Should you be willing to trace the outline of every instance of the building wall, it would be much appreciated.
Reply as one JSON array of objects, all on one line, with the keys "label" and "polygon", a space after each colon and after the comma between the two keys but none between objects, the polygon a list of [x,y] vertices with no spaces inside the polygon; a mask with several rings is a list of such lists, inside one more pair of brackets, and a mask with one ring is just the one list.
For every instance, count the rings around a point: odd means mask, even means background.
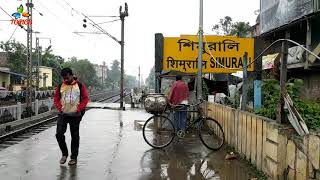
[{"label": "building wall", "polygon": [[45,75],[47,76],[45,84],[46,85],[45,87],[52,87],[52,68],[48,67],[40,66],[39,69],[40,78],[39,81],[39,86],[40,88],[44,87],[44,77]]},{"label": "building wall", "polygon": [[320,100],[320,72],[317,70],[310,70],[296,69],[294,70],[290,70],[288,73],[288,79],[294,78],[298,79],[302,79],[304,83],[303,87],[301,90],[301,94],[303,98],[311,100]]},{"label": "building wall", "polygon": [[3,83],[5,83],[5,88],[9,89],[8,88],[10,83],[10,74],[5,73],[1,73],[0,71],[0,87],[3,87]]}]

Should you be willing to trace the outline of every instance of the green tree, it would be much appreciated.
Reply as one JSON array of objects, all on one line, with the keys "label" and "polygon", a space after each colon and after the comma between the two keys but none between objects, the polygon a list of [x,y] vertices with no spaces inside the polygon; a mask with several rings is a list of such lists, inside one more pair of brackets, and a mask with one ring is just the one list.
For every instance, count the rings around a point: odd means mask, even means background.
[{"label": "green tree", "polygon": [[233,35],[235,35],[239,37],[245,37],[249,34],[251,26],[250,26],[249,22],[237,22],[233,24],[232,27],[230,34]]},{"label": "green tree", "polygon": [[[3,51],[8,53],[8,66],[11,70],[11,71],[22,74],[26,74],[26,66],[25,66],[27,58],[27,49],[25,45],[14,40],[7,42],[1,42],[0,45],[0,49]],[[19,81],[20,79],[20,78],[16,76],[12,76],[12,80],[15,81]]]},{"label": "green tree", "polygon": [[212,29],[214,32],[215,30],[217,34],[223,33],[221,34],[225,35],[229,35],[232,27],[232,18],[228,16],[225,16],[222,20],[221,18],[219,24],[215,24]]},{"label": "green tree", "polygon": [[65,62],[63,66],[64,67],[70,67],[73,71],[75,76],[77,76],[79,80],[80,81],[84,83],[89,87],[90,86],[94,86],[96,87],[100,85],[98,81],[98,80],[94,66],[91,62],[86,59],[82,60],[78,60],[77,58],[73,57],[69,59],[71,60]]},{"label": "green tree", "polygon": [[119,84],[121,72],[120,71],[120,62],[118,60],[114,60],[112,63],[111,68],[108,72],[108,75],[106,84],[113,89],[117,88],[116,89],[120,87],[120,84]]},{"label": "green tree", "polygon": [[150,89],[154,89],[155,87],[155,68],[153,65],[152,69],[151,69],[149,74],[146,80],[146,85],[149,86]]},{"label": "green tree", "polygon": [[57,56],[53,54],[52,55],[52,51],[48,49],[46,49],[42,55],[41,58],[40,65],[49,67],[53,68],[52,71],[52,76],[53,86],[56,86],[62,82],[62,77],[61,79],[60,74],[63,64],[64,64],[64,60],[61,56]]},{"label": "green tree", "polygon": [[228,16],[227,16],[222,19],[220,19],[219,23],[214,25],[213,26],[212,31],[215,31],[219,36],[219,34],[226,35],[231,35],[241,37],[245,37],[249,34],[251,26],[250,26],[249,22],[233,22],[232,18]]},{"label": "green tree", "polygon": [[135,76],[129,75],[125,75],[125,88],[129,88],[130,89],[136,87],[137,87],[138,83],[138,81]]}]

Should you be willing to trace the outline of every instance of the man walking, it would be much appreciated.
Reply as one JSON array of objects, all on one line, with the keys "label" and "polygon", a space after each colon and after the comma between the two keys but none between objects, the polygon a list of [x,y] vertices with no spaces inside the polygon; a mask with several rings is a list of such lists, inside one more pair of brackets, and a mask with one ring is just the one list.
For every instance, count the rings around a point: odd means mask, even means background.
[{"label": "man walking", "polygon": [[85,111],[86,106],[89,100],[87,90],[84,84],[81,83],[77,80],[75,80],[71,69],[69,68],[63,68],[61,71],[61,75],[63,78],[63,83],[59,85],[56,89],[54,99],[54,104],[59,112],[59,116],[57,124],[56,136],[60,149],[62,153],[62,157],[60,160],[60,164],[64,164],[66,162],[68,155],[68,149],[66,144],[64,135],[67,129],[67,125],[69,122],[71,137],[71,155],[70,160],[68,164],[73,165],[77,164],[77,159],[80,139],[79,134],[79,128],[80,122]]},{"label": "man walking", "polygon": [[[182,81],[182,77],[181,75],[177,75],[176,77],[176,81],[173,84],[169,93],[168,99],[169,99],[170,104],[172,104],[174,106],[182,105],[184,104],[188,104],[188,100],[189,94],[188,86]],[[175,128],[177,128],[177,131],[182,130],[184,131],[186,126],[187,114],[186,110],[188,109],[185,107],[181,107],[183,108],[179,108],[175,113],[175,120],[174,125],[175,123]]]}]

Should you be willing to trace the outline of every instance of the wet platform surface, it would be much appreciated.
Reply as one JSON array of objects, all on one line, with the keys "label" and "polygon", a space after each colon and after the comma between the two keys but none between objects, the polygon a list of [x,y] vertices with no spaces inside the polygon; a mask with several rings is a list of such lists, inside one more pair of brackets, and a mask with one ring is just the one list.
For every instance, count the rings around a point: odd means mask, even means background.
[{"label": "wet platform surface", "polygon": [[[248,179],[255,177],[253,172],[248,169],[244,164],[236,160],[230,161],[224,160],[226,153],[224,149],[217,152],[210,151],[203,146],[197,136],[184,139],[180,141],[173,142],[169,147],[162,150],[157,150],[153,149],[144,142],[141,130],[135,121],[146,120],[150,115],[141,110],[133,110],[121,111],[105,109],[92,109],[87,111],[80,125],[80,146],[77,166],[60,165],[58,162],[61,156],[55,137],[55,126],[43,131],[7,148],[0,150],[0,180],[62,180],[66,179],[79,180],[129,179],[127,180],[140,179],[221,179]],[[68,130],[66,134],[67,145],[70,147],[70,135]]]}]

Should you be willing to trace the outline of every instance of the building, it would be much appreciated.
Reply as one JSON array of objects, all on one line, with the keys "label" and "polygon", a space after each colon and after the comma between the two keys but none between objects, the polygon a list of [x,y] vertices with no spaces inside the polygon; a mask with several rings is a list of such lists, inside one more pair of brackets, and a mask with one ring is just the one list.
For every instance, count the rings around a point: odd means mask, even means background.
[{"label": "building", "polygon": [[3,88],[9,89],[10,79],[10,72],[9,74],[10,69],[8,68],[6,68],[0,67],[0,87],[5,87]]},{"label": "building", "polygon": [[[255,29],[261,31],[259,32],[255,31],[254,34],[258,35],[262,42],[262,47],[265,48],[272,44],[275,41],[279,39],[289,39],[299,43],[317,55],[320,55],[320,0],[261,0],[260,18]],[[307,99],[315,99],[320,98],[320,61],[308,53],[302,48],[293,43],[289,43],[288,52],[288,75],[287,79],[294,78],[304,79],[304,87],[302,91],[303,96]],[[277,43],[269,52],[270,53],[265,55],[273,55],[281,52],[281,43]],[[279,60],[280,54],[272,59],[268,56],[268,63],[273,62],[278,58]]]},{"label": "building", "polygon": [[[13,72],[8,67],[8,53],[6,52],[0,52],[0,87],[3,87],[7,89],[7,90],[11,90],[15,91],[17,90],[21,90],[21,86],[23,86],[23,80],[26,76],[25,75]],[[15,77],[20,77],[18,78],[13,78]]]},{"label": "building", "polygon": [[99,80],[102,84],[105,82],[106,82],[108,70],[108,67],[107,67],[105,62],[103,62],[103,65],[101,65],[95,64],[94,66],[96,73],[97,76]]},{"label": "building", "polygon": [[39,66],[39,88],[52,87],[52,72],[53,74],[52,69],[54,68],[43,66]]}]

